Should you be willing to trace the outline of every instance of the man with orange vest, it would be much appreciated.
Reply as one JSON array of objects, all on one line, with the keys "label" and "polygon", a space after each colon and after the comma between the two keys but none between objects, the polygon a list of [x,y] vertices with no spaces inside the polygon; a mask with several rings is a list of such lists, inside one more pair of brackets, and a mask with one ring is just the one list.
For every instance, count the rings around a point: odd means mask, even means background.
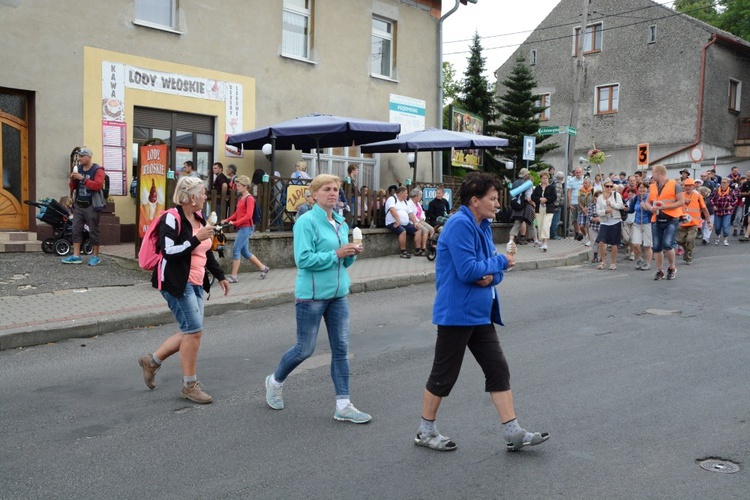
[{"label": "man with orange vest", "polygon": [[681,185],[674,180],[670,180],[667,175],[667,168],[663,165],[655,165],[652,170],[652,180],[648,199],[644,204],[644,208],[652,212],[652,234],[654,258],[657,266],[657,270],[654,280],[659,281],[665,277],[663,266],[664,257],[666,256],[668,263],[666,278],[670,280],[675,279],[676,273],[675,260],[676,234],[680,219],[683,214],[684,198]]},{"label": "man with orange vest", "polygon": [[687,178],[683,183],[685,204],[683,208],[684,212],[683,221],[678,228],[675,242],[684,248],[683,260],[688,266],[692,262],[695,243],[702,222],[701,215],[707,221],[709,228],[711,228],[710,217],[705,202],[700,194],[695,192],[695,183],[692,178]]}]

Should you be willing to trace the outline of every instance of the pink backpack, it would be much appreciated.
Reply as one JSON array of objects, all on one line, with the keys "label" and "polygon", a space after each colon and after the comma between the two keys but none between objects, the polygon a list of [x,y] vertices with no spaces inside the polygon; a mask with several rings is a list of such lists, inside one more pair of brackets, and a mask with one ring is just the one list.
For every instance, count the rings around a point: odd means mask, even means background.
[{"label": "pink backpack", "polygon": [[[179,212],[174,208],[170,208],[161,214],[158,218],[153,220],[149,226],[141,244],[138,256],[139,265],[142,269],[151,271],[157,268],[160,264],[163,258],[161,252],[157,251],[158,237],[158,226],[162,219],[167,213],[171,213],[177,220],[177,232],[180,232],[181,222]],[[158,289],[161,290],[161,279],[158,279]]]}]

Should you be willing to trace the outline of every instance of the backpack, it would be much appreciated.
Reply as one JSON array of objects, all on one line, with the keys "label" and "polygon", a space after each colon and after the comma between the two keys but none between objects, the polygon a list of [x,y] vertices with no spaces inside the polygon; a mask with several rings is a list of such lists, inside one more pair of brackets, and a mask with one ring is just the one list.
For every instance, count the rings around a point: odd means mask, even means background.
[{"label": "backpack", "polygon": [[[254,228],[256,226],[261,223],[262,211],[259,205],[255,199],[256,202],[254,208],[254,212],[252,218],[252,224]],[[247,205],[247,200],[246,203]]]},{"label": "backpack", "polygon": [[[167,213],[171,213],[177,220],[177,232],[179,233],[181,229],[181,218],[179,213],[176,208],[170,208],[161,214],[159,218],[153,220],[149,226],[143,239],[141,245],[138,255],[139,264],[142,269],[151,271],[157,268],[163,259],[163,256],[159,250],[158,245],[158,226]],[[161,290],[161,280],[159,276],[158,281],[158,289]]]},{"label": "backpack", "polygon": [[515,197],[511,198],[510,205],[513,211],[522,211],[526,207],[527,201],[525,197],[525,192],[521,192]]}]

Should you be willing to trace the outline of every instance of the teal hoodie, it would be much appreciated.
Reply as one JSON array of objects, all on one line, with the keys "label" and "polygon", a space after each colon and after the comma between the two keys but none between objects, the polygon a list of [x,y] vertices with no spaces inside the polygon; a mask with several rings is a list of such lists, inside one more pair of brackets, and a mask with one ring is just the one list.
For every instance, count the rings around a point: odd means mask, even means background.
[{"label": "teal hoodie", "polygon": [[317,205],[295,221],[293,228],[294,240],[294,257],[298,270],[295,288],[295,298],[299,300],[325,300],[342,297],[349,293],[350,279],[346,269],[354,263],[356,257],[338,258],[335,251],[348,242],[349,229],[342,216],[335,212],[333,214],[336,230],[328,219],[325,211]]}]

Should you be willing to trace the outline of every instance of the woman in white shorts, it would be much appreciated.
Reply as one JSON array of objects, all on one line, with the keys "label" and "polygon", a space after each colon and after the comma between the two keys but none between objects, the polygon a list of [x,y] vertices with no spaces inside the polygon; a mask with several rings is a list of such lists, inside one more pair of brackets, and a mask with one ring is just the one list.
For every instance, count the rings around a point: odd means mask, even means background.
[{"label": "woman in white shorts", "polygon": [[[634,221],[632,225],[631,236],[631,242],[636,259],[636,269],[646,271],[651,268],[650,263],[652,259],[652,242],[651,221],[652,213],[641,206],[643,202],[647,200],[649,191],[649,185],[641,182],[638,186],[638,194],[629,200],[629,208],[628,213],[634,214]],[[643,253],[641,247],[643,246]]]}]

